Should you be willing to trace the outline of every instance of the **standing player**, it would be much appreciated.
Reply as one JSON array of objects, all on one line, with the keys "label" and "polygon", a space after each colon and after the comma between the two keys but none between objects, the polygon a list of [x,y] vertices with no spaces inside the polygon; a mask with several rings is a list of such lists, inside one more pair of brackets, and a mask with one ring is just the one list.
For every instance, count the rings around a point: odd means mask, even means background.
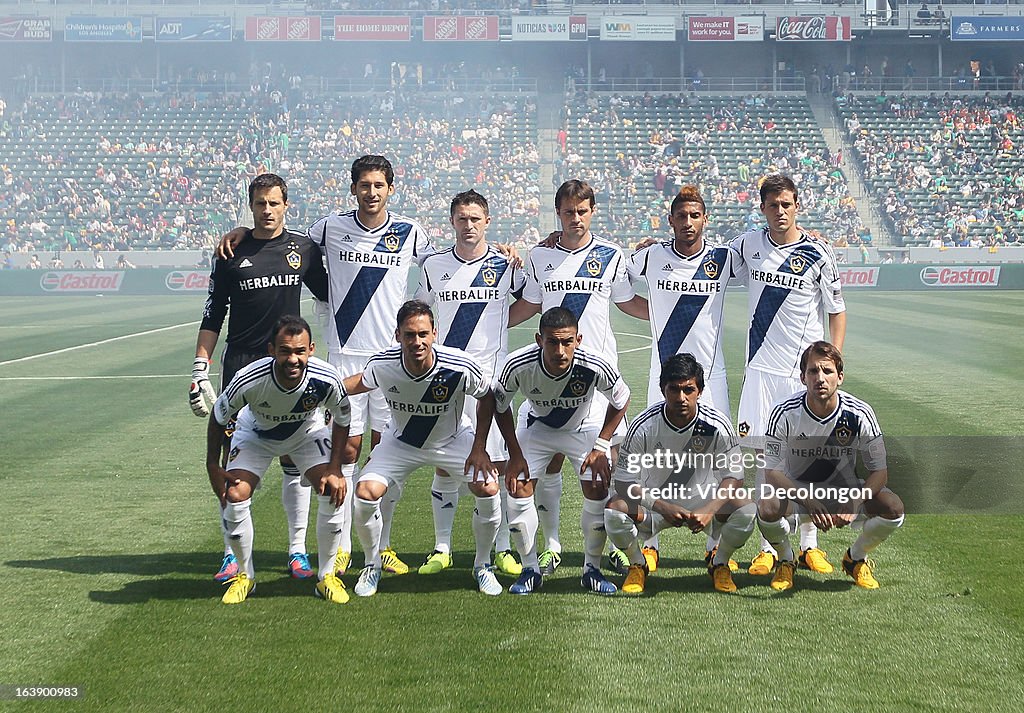
[{"label": "standing player", "polygon": [[[518,324],[531,316],[555,307],[565,307],[576,317],[580,334],[587,351],[604,359],[613,369],[617,369],[618,353],[609,313],[612,302],[624,313],[643,319],[647,318],[647,307],[642,297],[636,296],[629,282],[625,258],[617,245],[591,233],[590,228],[595,210],[595,195],[592,187],[583,181],[573,179],[562,184],[555,194],[555,208],[562,229],[554,246],[539,245],[532,249],[525,266],[526,282],[522,301],[510,308],[510,323]],[[561,545],[558,532],[562,489],[561,470],[562,459],[560,455],[549,464],[544,477],[538,480],[536,502],[546,546],[540,557],[541,570],[544,575],[552,574],[560,562]],[[610,553],[612,568],[624,573],[629,563],[622,553],[616,550]],[[602,393],[593,400],[597,418],[601,419],[607,404]],[[613,440],[618,442],[625,433],[624,425]]]},{"label": "standing player", "polygon": [[[604,512],[610,478],[611,437],[625,416],[630,393],[617,369],[600,356],[579,347],[582,338],[575,315],[564,307],[554,307],[543,313],[535,344],[510,353],[490,394],[482,399],[472,463],[477,469],[486,465],[485,445],[492,413],[496,407],[496,420],[511,454],[506,469],[510,528],[523,560],[523,572],[509,592],[526,595],[541,587],[544,574],[537,554],[536,533],[539,521],[534,496],[540,473],[556,454],[568,458],[577,472],[584,497],[581,518],[585,552],[581,585],[588,591],[610,596],[617,588],[601,574],[599,567],[605,541]],[[516,427],[511,414],[512,397],[518,391],[526,398]],[[600,419],[594,405],[597,392],[604,394],[607,405]]]},{"label": "standing player", "polygon": [[[764,536],[775,547],[781,559],[770,586],[780,592],[792,587],[796,564],[785,517],[796,512],[809,516],[815,527],[824,531],[863,520],[863,531],[843,556],[842,568],[861,588],[874,589],[880,587],[865,557],[904,523],[904,506],[899,497],[886,487],[888,473],[882,433],[871,406],[838,389],[844,379],[844,366],[840,350],[825,341],[815,341],[803,353],[800,360],[801,380],[806,389],[774,407],[767,424],[764,451],[767,483],[775,491],[758,501],[759,526]],[[862,482],[856,472],[858,454],[869,474]]]},{"label": "standing player", "polygon": [[[489,385],[508,353],[509,296],[520,297],[525,277],[512,261],[487,243],[486,232],[490,219],[487,199],[472,189],[455,195],[450,206],[450,221],[455,231],[455,246],[427,257],[423,262],[417,298],[437,311],[438,340],[444,345],[466,351],[481,369]],[[439,471],[435,475],[431,490],[436,546],[419,569],[419,574],[434,574],[452,565],[451,536],[462,479]],[[506,493],[501,482],[508,454],[500,434],[492,428],[487,445],[487,451],[498,472],[503,521],[498,534],[494,564],[500,572],[518,577],[522,569],[512,553],[507,524]],[[476,427],[477,399],[465,399],[464,413]]]},{"label": "standing player", "polygon": [[376,594],[381,574],[381,503],[390,488],[402,488],[411,472],[427,464],[451,473],[463,473],[475,498],[473,529],[477,545],[473,572],[480,592],[496,596],[502,591],[489,560],[501,518],[496,477],[487,458],[478,471],[466,473],[474,436],[470,421],[462,414],[465,395],[479,398],[489,391],[480,367],[464,351],[435,344],[436,334],[433,315],[428,305],[414,300],[405,303],[398,312],[395,338],[401,343],[370,358],[362,372],[345,379],[350,393],[383,392],[392,416],[378,444],[372,451],[357,482],[353,513],[355,525],[366,559],[355,588],[356,595],[366,597]]},{"label": "standing player", "polygon": [[669,527],[685,527],[695,534],[708,530],[713,519],[720,523],[720,544],[707,566],[716,591],[736,592],[729,565],[730,555],[744,544],[754,530],[755,505],[742,494],[744,471],[740,447],[727,415],[699,400],[704,390],[703,367],[691,354],[672,354],[660,369],[659,382],[663,397],[634,419],[620,448],[614,475],[615,492],[605,508],[604,519],[608,537],[630,557],[630,567],[622,589],[627,594],[643,593],[647,574],[646,558],[637,539],[640,532],[647,537]]},{"label": "standing player", "polygon": [[[266,355],[268,338],[271,328],[282,315],[300,313],[302,283],[306,284],[318,299],[327,299],[327,280],[320,249],[302,236],[283,227],[289,195],[285,181],[275,174],[263,174],[253,179],[249,187],[249,203],[255,224],[233,258],[216,260],[210,277],[209,294],[198,333],[189,399],[193,412],[198,416],[208,416],[215,397],[209,378],[209,367],[226,314],[228,318],[228,334],[222,360],[221,385],[222,391],[240,368]],[[282,502],[288,519],[290,540],[289,571],[295,578],[313,577],[305,545],[310,502],[310,487],[303,483],[298,469],[285,455],[282,459]],[[215,579],[223,583],[237,574],[238,564],[231,550],[224,527],[224,559]]]},{"label": "standing player", "polygon": [[[317,536],[320,578],[314,593],[331,603],[345,603],[349,597],[340,579],[334,574],[334,561],[340,535],[341,506],[345,496],[345,484],[340,472],[349,416],[347,398],[339,373],[328,363],[312,357],[314,349],[309,326],[301,317],[285,315],[273,325],[268,356],[240,369],[215,402],[207,429],[207,469],[212,487],[221,504],[223,525],[240,568],[221,600],[226,604],[242,603],[255,587],[253,561],[253,526],[251,514],[251,496],[274,457],[289,455],[304,477],[318,492]],[[226,424],[237,415],[237,424],[226,469],[220,462]],[[324,409],[331,411],[333,424],[330,432],[324,424]]]},{"label": "standing player", "polygon": [[[761,209],[768,227],[747,232],[733,239],[730,245],[737,263],[736,272],[747,276],[750,319],[746,355],[746,366],[738,413],[738,430],[742,444],[760,451],[763,447],[766,422],[773,406],[801,389],[800,357],[807,345],[824,337],[823,318],[827,312],[831,342],[841,351],[846,333],[846,313],[835,256],[829,246],[802,233],[796,223],[799,201],[795,184],[788,176],[773,174],[765,178],[760,187]],[[817,545],[817,532],[812,523],[806,521],[800,528],[800,563],[817,572],[829,573],[833,568]],[[766,541],[762,541],[762,550],[751,563],[749,574],[769,575],[778,557]],[[764,473],[759,471],[758,484],[764,482]]]},{"label": "standing player", "polygon": [[[673,231],[673,242],[654,243],[640,249],[629,258],[627,268],[631,281],[643,281],[649,290],[647,301],[652,338],[651,365],[647,402],[649,406],[663,400],[663,385],[656,376],[670,357],[683,353],[693,354],[706,375],[707,388],[702,387],[701,402],[728,416],[730,411],[725,362],[722,351],[723,321],[726,288],[734,273],[732,252],[725,246],[713,246],[704,242],[703,233],[708,221],[705,203],[696,186],[686,185],[673,199],[670,209],[669,223]],[[649,572],[656,572],[658,561],[658,539],[655,531],[644,544],[643,551]],[[717,519],[709,528],[706,559],[710,561],[717,543]]]}]

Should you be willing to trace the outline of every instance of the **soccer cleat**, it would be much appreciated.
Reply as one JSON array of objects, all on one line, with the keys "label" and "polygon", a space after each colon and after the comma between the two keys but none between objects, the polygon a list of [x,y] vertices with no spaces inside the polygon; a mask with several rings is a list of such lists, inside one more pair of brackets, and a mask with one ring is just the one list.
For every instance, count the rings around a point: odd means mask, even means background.
[{"label": "soccer cleat", "polygon": [[369,597],[376,594],[381,575],[381,570],[371,565],[367,565],[361,571],[354,589],[357,596],[364,597]]},{"label": "soccer cleat", "polygon": [[630,565],[624,582],[622,588],[623,594],[638,595],[644,592],[647,575],[644,565]]},{"label": "soccer cleat", "polygon": [[717,565],[709,565],[708,570],[709,575],[712,579],[714,588],[718,592],[731,593],[738,590],[732,578],[732,572],[730,567],[726,564],[721,564]]},{"label": "soccer cleat", "polygon": [[511,550],[506,550],[495,553],[495,565],[498,571],[507,575],[518,576],[522,573],[523,569],[522,565],[517,561]]},{"label": "soccer cleat", "polygon": [[559,565],[561,560],[560,553],[550,550],[546,550],[539,555],[538,562],[541,576],[550,576],[555,572]]},{"label": "soccer cleat", "polygon": [[765,576],[771,573],[775,566],[777,561],[776,556],[767,551],[761,551],[754,557],[748,570],[748,574],[759,576]]},{"label": "soccer cleat", "polygon": [[598,569],[589,564],[585,569],[584,573],[581,579],[581,586],[589,592],[605,595],[613,595],[617,590],[616,586],[605,578]]},{"label": "soccer cleat", "polygon": [[849,550],[849,548],[844,555],[842,562],[842,568],[844,572],[853,578],[855,584],[860,587],[871,590],[878,589],[880,585],[873,575],[871,566],[867,560],[853,560]]},{"label": "soccer cleat", "polygon": [[336,575],[339,576],[343,575],[347,570],[351,563],[351,553],[343,550],[339,548],[335,560],[335,564],[334,566]]},{"label": "soccer cleat", "polygon": [[[705,562],[708,567],[711,567],[718,548],[716,547],[705,553]],[[737,562],[731,558],[728,561],[728,567],[731,573],[735,573],[739,571],[739,566]]]},{"label": "soccer cleat", "polygon": [[516,582],[509,586],[509,591],[511,594],[522,595],[527,595],[541,588],[543,580],[541,574],[531,568],[524,568]]},{"label": "soccer cleat", "polygon": [[653,573],[657,571],[659,560],[660,558],[658,549],[654,547],[648,547],[646,546],[642,548],[642,553],[645,559],[648,573]]},{"label": "soccer cleat", "polygon": [[239,604],[245,601],[248,596],[255,588],[255,582],[244,573],[240,573],[230,580],[228,588],[222,598],[223,604]]},{"label": "soccer cleat", "polygon": [[320,598],[332,603],[343,604],[349,601],[349,595],[344,584],[340,578],[332,574],[328,574],[324,579],[317,583],[315,590],[315,595]]},{"label": "soccer cleat", "polygon": [[418,573],[422,575],[430,575],[439,573],[443,570],[451,567],[453,563],[453,559],[450,553],[442,552],[438,550],[433,550],[426,558],[424,564],[419,567]]},{"label": "soccer cleat", "polygon": [[608,554],[609,569],[619,574],[625,574],[629,571],[630,563],[628,556],[620,549],[614,547]]},{"label": "soccer cleat", "polygon": [[825,552],[818,548],[809,548],[801,551],[798,560],[800,565],[812,571],[823,574],[828,574],[833,572],[834,568],[832,564],[828,562]]},{"label": "soccer cleat", "polygon": [[229,553],[224,555],[220,569],[214,576],[214,580],[222,584],[226,583],[235,577],[239,571],[237,560],[234,554]]},{"label": "soccer cleat", "polygon": [[480,566],[474,568],[474,573],[479,591],[484,594],[491,596],[496,596],[502,594],[503,588],[495,574],[495,568],[491,565]]},{"label": "soccer cleat", "polygon": [[784,591],[793,587],[796,564],[794,561],[780,561],[770,584],[771,588],[777,591]]},{"label": "soccer cleat", "polygon": [[312,568],[307,554],[303,553],[296,553],[291,555],[288,562],[288,566],[290,573],[293,578],[302,579],[312,578],[315,574]]},{"label": "soccer cleat", "polygon": [[401,560],[393,549],[389,547],[380,552],[383,571],[393,574],[400,575],[407,574],[410,570],[409,566]]}]

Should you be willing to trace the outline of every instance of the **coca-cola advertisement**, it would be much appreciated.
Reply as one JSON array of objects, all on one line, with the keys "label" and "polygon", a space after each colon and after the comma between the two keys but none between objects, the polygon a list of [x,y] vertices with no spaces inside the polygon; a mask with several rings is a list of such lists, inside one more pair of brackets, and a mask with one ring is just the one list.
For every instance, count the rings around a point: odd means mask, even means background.
[{"label": "coca-cola advertisement", "polygon": [[827,16],[815,15],[813,16],[784,16],[777,19],[776,39],[780,41],[851,41],[851,17]]}]

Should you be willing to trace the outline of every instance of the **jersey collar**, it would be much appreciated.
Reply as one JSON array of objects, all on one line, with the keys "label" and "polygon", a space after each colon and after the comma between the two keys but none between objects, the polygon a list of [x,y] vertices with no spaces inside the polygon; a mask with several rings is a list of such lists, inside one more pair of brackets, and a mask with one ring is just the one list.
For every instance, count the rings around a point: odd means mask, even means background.
[{"label": "jersey collar", "polygon": [[663,420],[667,426],[677,433],[685,433],[691,431],[696,423],[700,416],[700,403],[697,407],[698,409],[695,416],[686,427],[680,428],[674,425],[667,416],[666,409],[667,404],[663,402],[660,412]]},{"label": "jersey collar", "polygon": [[555,248],[567,253],[574,254],[588,250],[594,245],[596,239],[594,234],[591,231],[589,240],[578,248],[574,249],[570,249],[564,246],[560,242],[556,242]]},{"label": "jersey collar", "polygon": [[547,371],[546,367],[543,361],[543,356],[542,347],[538,346],[537,349],[537,357],[542,373],[549,378],[555,381],[559,381],[567,377],[571,373],[575,363],[575,353],[566,370],[563,374],[556,376]]},{"label": "jersey collar", "polygon": [[358,210],[353,211],[353,220],[356,225],[367,234],[374,234],[382,231],[391,225],[392,221],[392,214],[388,211],[384,222],[376,228],[371,229],[363,225],[358,218]]},{"label": "jersey collar", "polygon": [[432,345],[431,350],[433,354],[433,363],[430,369],[422,375],[413,375],[407,368],[404,362],[404,354],[400,351],[399,353],[401,366],[404,373],[413,381],[421,381],[430,376],[437,370],[439,362],[439,356],[436,348]]},{"label": "jersey collar", "polygon": [[825,424],[834,418],[842,408],[842,394],[837,392],[838,399],[836,408],[827,416],[821,419],[810,410],[807,404],[807,396],[805,392],[801,400],[801,404],[806,414],[819,423]]}]

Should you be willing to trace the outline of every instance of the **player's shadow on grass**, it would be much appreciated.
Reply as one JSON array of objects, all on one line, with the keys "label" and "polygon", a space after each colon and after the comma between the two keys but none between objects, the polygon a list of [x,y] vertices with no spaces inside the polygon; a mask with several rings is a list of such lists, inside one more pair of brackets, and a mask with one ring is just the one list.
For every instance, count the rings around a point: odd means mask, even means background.
[{"label": "player's shadow on grass", "polygon": [[[219,602],[225,590],[224,585],[219,585],[211,579],[161,578],[132,581],[123,585],[121,589],[113,590],[94,590],[89,592],[89,599],[98,603],[116,605],[125,605],[159,601],[207,600]],[[275,572],[261,578],[257,572],[257,588],[254,596],[261,598],[311,596],[316,579],[298,580]]]},{"label": "player's shadow on grass", "polygon": [[[58,571],[75,574],[109,574],[159,575],[171,573],[186,574],[200,574],[209,573],[210,578],[220,564],[215,553],[182,552],[178,553],[125,554],[86,555],[30,560],[13,560],[3,563],[8,567]],[[278,553],[257,553],[257,561],[267,558],[280,557]]]}]

